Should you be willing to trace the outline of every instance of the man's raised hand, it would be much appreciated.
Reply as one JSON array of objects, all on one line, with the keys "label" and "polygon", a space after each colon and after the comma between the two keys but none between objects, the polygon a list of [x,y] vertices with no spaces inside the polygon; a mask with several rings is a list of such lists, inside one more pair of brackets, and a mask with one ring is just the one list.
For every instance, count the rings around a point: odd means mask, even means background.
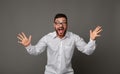
[{"label": "man's raised hand", "polygon": [[98,37],[101,35],[99,34],[102,30],[102,27],[101,26],[97,26],[93,31],[91,29],[90,32],[90,38],[93,40],[97,39],[95,38]]},{"label": "man's raised hand", "polygon": [[30,35],[28,39],[25,34],[23,32],[20,34],[18,34],[17,38],[19,39],[18,42],[19,43],[26,47],[30,45],[31,44],[31,40],[32,36]]}]

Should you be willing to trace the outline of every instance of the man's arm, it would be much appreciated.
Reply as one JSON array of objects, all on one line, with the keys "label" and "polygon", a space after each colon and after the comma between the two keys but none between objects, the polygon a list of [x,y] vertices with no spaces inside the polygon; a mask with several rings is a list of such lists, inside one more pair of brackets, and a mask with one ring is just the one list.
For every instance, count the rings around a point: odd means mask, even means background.
[{"label": "man's arm", "polygon": [[76,38],[76,46],[78,49],[80,51],[88,55],[92,54],[94,51],[96,46],[95,42],[96,38],[100,36],[99,34],[102,30],[103,29],[99,26],[98,26],[93,30],[94,31],[90,30],[90,41],[87,43],[81,38],[78,36]]},{"label": "man's arm", "polygon": [[21,44],[27,49],[28,53],[35,55],[42,53],[45,49],[46,47],[45,37],[42,38],[35,46],[31,45],[31,40],[32,36],[30,35],[28,39],[25,34],[23,32],[20,34],[18,34],[17,38],[20,40],[17,42]]}]

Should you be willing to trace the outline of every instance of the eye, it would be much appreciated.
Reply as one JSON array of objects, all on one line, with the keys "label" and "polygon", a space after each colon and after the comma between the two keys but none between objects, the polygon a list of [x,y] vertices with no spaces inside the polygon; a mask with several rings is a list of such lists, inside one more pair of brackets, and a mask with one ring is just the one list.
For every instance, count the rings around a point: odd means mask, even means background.
[{"label": "eye", "polygon": [[56,25],[61,23],[58,22],[54,22]]}]

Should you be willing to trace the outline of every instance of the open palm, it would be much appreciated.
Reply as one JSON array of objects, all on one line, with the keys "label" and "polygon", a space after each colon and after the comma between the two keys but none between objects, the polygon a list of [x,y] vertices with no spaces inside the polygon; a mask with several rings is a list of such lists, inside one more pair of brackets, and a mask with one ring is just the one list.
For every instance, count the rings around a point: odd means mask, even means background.
[{"label": "open palm", "polygon": [[90,32],[90,37],[93,41],[94,40],[101,35],[99,34],[102,30],[102,27],[101,26],[97,26],[93,31],[91,29]]},{"label": "open palm", "polygon": [[17,38],[19,39],[18,43],[19,43],[25,46],[25,47],[31,44],[31,40],[32,36],[30,35],[28,39],[25,34],[23,32],[20,34],[18,34]]}]

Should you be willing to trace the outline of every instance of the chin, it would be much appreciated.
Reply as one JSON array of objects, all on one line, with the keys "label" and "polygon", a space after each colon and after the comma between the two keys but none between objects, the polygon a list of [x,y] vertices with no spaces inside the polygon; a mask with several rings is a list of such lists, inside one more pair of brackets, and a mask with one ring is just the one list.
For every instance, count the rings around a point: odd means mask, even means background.
[{"label": "chin", "polygon": [[57,34],[61,37],[64,37],[65,35],[65,33],[61,34]]},{"label": "chin", "polygon": [[65,35],[63,34],[59,34],[59,36],[63,37]]}]

